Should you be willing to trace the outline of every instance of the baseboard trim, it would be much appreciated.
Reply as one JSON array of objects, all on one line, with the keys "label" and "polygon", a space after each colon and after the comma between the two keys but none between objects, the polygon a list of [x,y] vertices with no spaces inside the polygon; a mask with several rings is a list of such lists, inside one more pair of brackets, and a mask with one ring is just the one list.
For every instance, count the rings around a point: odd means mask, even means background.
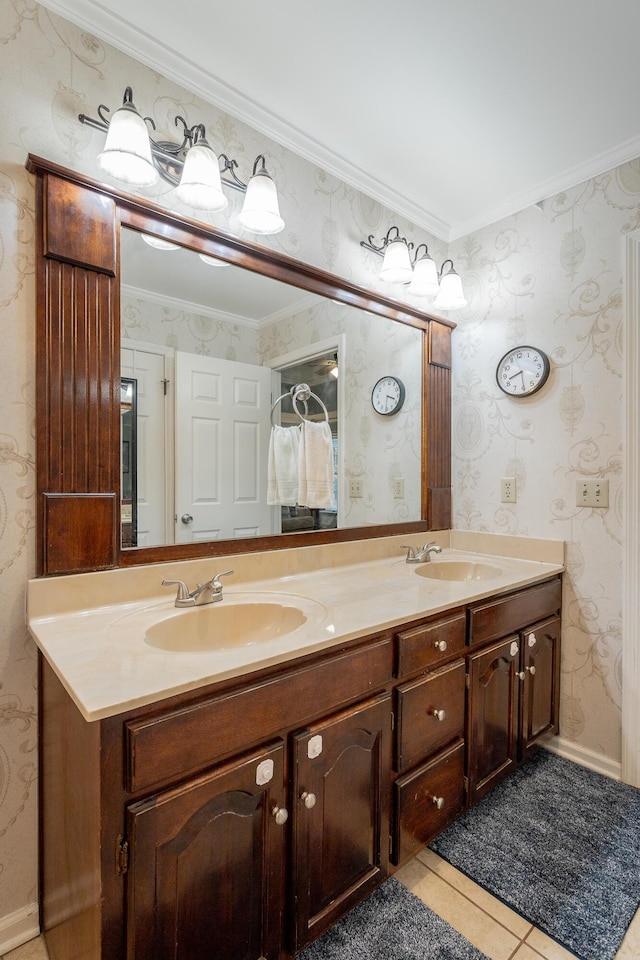
[{"label": "baseboard trim", "polygon": [[546,749],[560,756],[580,764],[592,770],[615,780],[621,780],[621,763],[612,760],[560,737],[555,737],[545,745]]},{"label": "baseboard trim", "polygon": [[38,903],[32,903],[17,911],[0,918],[0,957],[14,949],[37,937],[40,933]]}]

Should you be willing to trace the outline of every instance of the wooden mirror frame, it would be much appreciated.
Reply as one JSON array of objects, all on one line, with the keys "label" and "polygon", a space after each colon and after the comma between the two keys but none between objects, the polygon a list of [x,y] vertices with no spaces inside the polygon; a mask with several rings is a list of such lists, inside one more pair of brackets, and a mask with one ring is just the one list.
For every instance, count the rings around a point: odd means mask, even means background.
[{"label": "wooden mirror frame", "polygon": [[[36,274],[37,573],[43,575],[83,572],[149,563],[312,545],[450,528],[451,522],[451,423],[450,400],[452,321],[431,316],[267,248],[230,236],[202,223],[178,216],[151,202],[131,196],[41,158],[29,154],[26,165],[37,183]],[[421,521],[232,540],[122,549],[120,517],[120,226],[148,232],[334,300],[423,329],[422,470]]]}]

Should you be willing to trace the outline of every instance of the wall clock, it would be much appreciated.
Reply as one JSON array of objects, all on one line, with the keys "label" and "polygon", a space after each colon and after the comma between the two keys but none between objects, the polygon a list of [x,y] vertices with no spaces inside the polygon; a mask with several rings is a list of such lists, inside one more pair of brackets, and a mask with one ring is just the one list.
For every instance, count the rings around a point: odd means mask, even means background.
[{"label": "wall clock", "polygon": [[522,345],[514,348],[506,353],[497,364],[496,373],[496,379],[499,387],[507,394],[514,397],[523,397],[530,396],[540,390],[548,378],[550,370],[550,361],[545,352],[540,349],[527,345]]},{"label": "wall clock", "polygon": [[378,380],[373,389],[371,397],[371,402],[373,407],[376,412],[384,416],[389,416],[397,413],[401,408],[405,399],[405,387],[401,380],[395,376],[387,375]]}]

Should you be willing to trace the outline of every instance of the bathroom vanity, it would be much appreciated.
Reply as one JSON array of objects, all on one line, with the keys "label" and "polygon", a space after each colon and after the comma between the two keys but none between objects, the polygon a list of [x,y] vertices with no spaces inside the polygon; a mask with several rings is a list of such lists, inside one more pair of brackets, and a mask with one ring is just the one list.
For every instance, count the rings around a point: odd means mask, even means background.
[{"label": "bathroom vanity", "polygon": [[[514,768],[542,740],[558,731],[561,563],[478,557],[445,549],[428,571],[412,567],[395,556],[226,587],[222,604],[280,596],[306,612],[304,624],[248,650],[178,653],[150,645],[155,622],[176,622],[189,611],[176,611],[165,596],[130,602],[137,585],[113,581],[108,603],[74,610],[87,578],[122,577],[125,571],[68,578],[70,604],[51,599],[55,581],[41,579],[30,584],[30,627],[43,652],[41,678],[42,705],[43,921],[51,960],[152,960],[169,956],[274,960],[299,952]],[[488,580],[441,581],[432,577],[450,564],[491,571]]]}]

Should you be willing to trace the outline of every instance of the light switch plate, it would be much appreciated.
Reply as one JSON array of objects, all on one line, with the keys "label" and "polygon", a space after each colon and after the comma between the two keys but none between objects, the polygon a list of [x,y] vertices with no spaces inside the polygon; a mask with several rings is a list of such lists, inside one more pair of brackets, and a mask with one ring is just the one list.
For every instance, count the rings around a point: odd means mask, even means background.
[{"label": "light switch plate", "polygon": [[609,483],[608,479],[600,479],[584,478],[576,481],[576,506],[583,507],[608,508],[609,504]]}]

